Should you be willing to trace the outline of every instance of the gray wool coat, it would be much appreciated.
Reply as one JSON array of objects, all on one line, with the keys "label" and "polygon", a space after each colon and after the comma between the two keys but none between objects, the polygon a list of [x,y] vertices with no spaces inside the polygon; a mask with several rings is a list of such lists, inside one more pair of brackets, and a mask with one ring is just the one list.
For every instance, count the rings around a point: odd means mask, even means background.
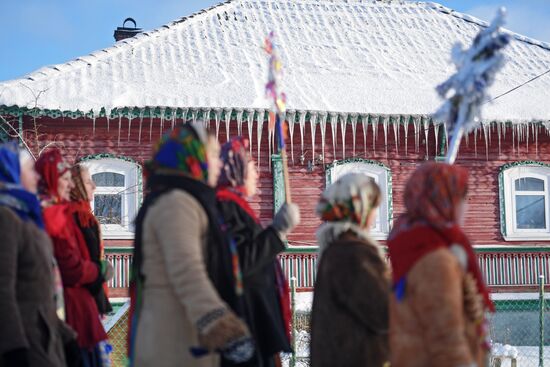
[{"label": "gray wool coat", "polygon": [[[57,367],[66,365],[63,348],[62,335],[66,336],[67,328],[57,317],[54,295],[53,253],[51,241],[46,233],[37,227],[34,223],[22,221],[10,208],[0,207],[0,356],[9,351],[20,348],[27,348],[31,367]],[[0,367],[4,364],[1,357],[0,359]]]}]

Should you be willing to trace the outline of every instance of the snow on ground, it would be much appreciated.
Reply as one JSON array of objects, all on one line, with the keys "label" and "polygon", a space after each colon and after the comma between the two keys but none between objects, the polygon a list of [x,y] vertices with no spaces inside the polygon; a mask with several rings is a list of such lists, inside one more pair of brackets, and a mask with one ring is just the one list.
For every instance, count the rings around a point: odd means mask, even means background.
[{"label": "snow on ground", "polygon": [[295,295],[295,312],[300,313],[307,313],[311,312],[311,310],[313,299],[313,292],[297,292]]}]

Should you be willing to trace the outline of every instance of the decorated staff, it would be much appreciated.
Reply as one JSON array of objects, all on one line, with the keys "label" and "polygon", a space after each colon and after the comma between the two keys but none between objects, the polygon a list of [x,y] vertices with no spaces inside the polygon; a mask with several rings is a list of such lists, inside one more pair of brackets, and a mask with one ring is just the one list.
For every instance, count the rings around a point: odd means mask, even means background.
[{"label": "decorated staff", "polygon": [[482,30],[475,38],[472,46],[465,50],[459,42],[452,49],[452,59],[457,68],[456,73],[436,88],[439,95],[446,100],[434,116],[436,120],[444,121],[447,125],[447,131],[451,132],[451,138],[445,161],[452,165],[456,159],[462,136],[472,130],[480,122],[481,112],[481,105],[488,101],[487,89],[494,81],[495,74],[504,65],[504,56],[501,51],[510,41],[510,36],[502,31],[501,27],[504,23],[505,11],[502,7],[490,26]]},{"label": "decorated staff", "polygon": [[278,56],[276,45],[274,41],[275,35],[273,31],[265,38],[264,49],[269,56],[268,81],[266,85],[266,97],[272,101],[272,111],[270,114],[270,123],[275,119],[275,127],[278,137],[277,142],[277,146],[282,158],[283,166],[283,174],[285,185],[285,197],[287,203],[291,203],[291,199],[288,168],[288,159],[286,154],[285,141],[285,131],[283,124],[282,117],[286,110],[286,96],[284,92],[279,91],[279,84],[281,76],[282,64]]}]

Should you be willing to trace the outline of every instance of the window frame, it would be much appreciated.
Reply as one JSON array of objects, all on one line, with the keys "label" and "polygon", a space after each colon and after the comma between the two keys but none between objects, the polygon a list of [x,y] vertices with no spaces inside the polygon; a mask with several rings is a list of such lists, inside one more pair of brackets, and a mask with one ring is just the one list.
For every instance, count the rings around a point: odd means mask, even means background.
[{"label": "window frame", "polygon": [[[373,238],[379,240],[386,240],[391,230],[393,222],[393,199],[392,176],[390,168],[380,162],[376,161],[359,158],[351,158],[349,159],[335,161],[331,164],[326,166],[325,172],[326,174],[326,184],[327,186],[343,175],[350,172],[357,172],[357,170],[366,175],[373,178],[380,187],[383,200],[382,200],[377,217],[377,224],[376,229],[371,230],[370,233]],[[344,169],[348,166],[348,170]]]},{"label": "window frame", "polygon": [[[501,233],[505,241],[535,241],[548,240],[550,236],[550,165],[539,162],[525,161],[527,162],[516,162],[502,166],[499,175],[499,188],[500,204],[501,226]],[[533,178],[543,180],[544,184],[545,210],[546,229],[517,229],[516,196],[531,195],[541,195],[541,191],[526,191],[522,194],[516,194],[515,184],[516,180],[523,178]]]},{"label": "window frame", "polygon": [[[121,202],[121,218],[122,224],[101,224],[102,233],[103,239],[134,239],[134,232],[133,221],[137,213],[142,200],[142,169],[140,165],[131,159],[124,157],[116,156],[108,154],[89,156],[78,161],[88,168],[91,176],[98,173],[104,173],[109,172],[124,175],[124,187],[121,191],[129,191],[129,193],[123,196]],[[118,192],[115,187],[97,187],[95,194],[112,194]],[[94,207],[94,202],[92,201],[92,210]]]}]

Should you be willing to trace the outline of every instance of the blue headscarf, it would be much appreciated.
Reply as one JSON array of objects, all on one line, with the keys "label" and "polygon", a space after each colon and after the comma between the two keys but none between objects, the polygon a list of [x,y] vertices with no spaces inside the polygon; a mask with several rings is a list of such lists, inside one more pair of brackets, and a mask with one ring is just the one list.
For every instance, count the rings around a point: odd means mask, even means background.
[{"label": "blue headscarf", "polygon": [[33,221],[39,228],[44,228],[40,203],[36,194],[30,192],[23,188],[20,178],[21,172],[19,157],[19,150],[17,144],[12,142],[0,145],[0,206],[5,206],[11,208],[23,221]]}]

